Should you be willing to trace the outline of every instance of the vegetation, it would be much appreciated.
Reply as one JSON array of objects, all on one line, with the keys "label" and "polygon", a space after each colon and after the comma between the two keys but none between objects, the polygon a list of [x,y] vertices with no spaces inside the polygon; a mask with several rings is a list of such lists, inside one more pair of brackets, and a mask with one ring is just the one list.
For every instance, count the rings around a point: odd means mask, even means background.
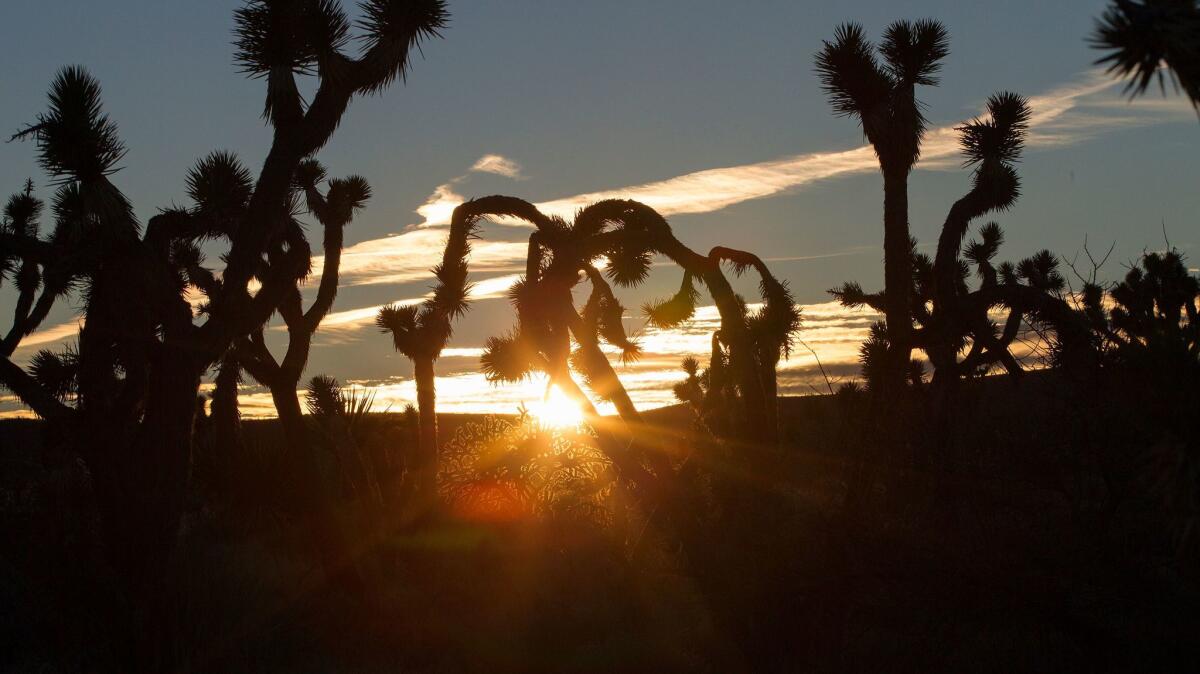
[{"label": "vegetation", "polygon": [[[1168,670],[1199,658],[1200,584],[1200,282],[1177,249],[1144,253],[1117,283],[1102,285],[1100,261],[1086,277],[1046,250],[1015,263],[996,263],[1004,236],[998,223],[977,224],[1017,202],[1030,101],[1006,91],[988,99],[986,114],[957,128],[971,186],[949,209],[931,258],[909,233],[908,183],[927,129],[916,87],[935,85],[949,42],[937,21],[894,22],[877,47],[850,23],[816,54],[816,69],[836,113],[856,118],[877,156],[884,183],[884,290],[870,293],[852,281],[831,292],[844,304],[884,315],[861,348],[862,378],[824,396],[782,397],[778,366],[796,345],[802,318],[788,285],[755,253],[721,244],[701,254],[681,241],[662,214],[638,200],[606,199],[559,218],[520,198],[494,194],[455,207],[431,294],[421,302],[383,307],[375,323],[414,366],[418,405],[399,414],[375,411],[373,394],[315,375],[299,393],[315,336],[336,298],[345,230],[372,195],[364,177],[330,178],[315,156],[330,140],[355,95],[380,93],[407,71],[411,51],[447,25],[440,0],[367,0],[361,4],[361,54],[348,56],[351,22],[333,0],[248,0],[236,14],[237,59],[248,75],[266,80],[272,143],[257,178],[231,153],[205,156],[185,177],[190,205],[162,210],[143,227],[113,177],[125,154],[116,126],[103,111],[99,84],[81,68],[65,68],[52,83],[48,110],[24,131],[56,186],[48,235],[32,181],[8,200],[0,220],[0,278],[17,296],[12,324],[0,340],[0,381],[41,419],[0,425],[0,582],[0,669],[19,671],[956,671],[986,669]],[[438,415],[435,366],[470,306],[472,246],[486,217],[531,224],[523,277],[510,290],[516,324],[488,340],[478,367],[494,383],[542,377],[583,411],[578,427],[554,427],[523,411],[515,417]],[[614,361],[634,362],[642,352],[619,295],[643,285],[657,257],[682,278],[676,293],[640,307],[650,327],[675,329],[692,320],[705,294],[720,315],[706,363],[687,357],[674,392],[682,406],[639,410]],[[1194,100],[1184,37],[1194,2],[1116,2],[1099,29],[1115,69],[1142,90],[1164,60]],[[18,365],[12,356],[58,301],[73,297],[83,304],[78,343]],[[237,394],[245,373],[270,391],[277,419],[243,420]],[[312,217],[322,230],[322,273],[307,310],[302,297],[315,261],[303,220]],[[273,315],[288,329],[282,359],[266,346]],[[1013,349],[1032,334],[1045,349],[1035,368]],[[745,273],[759,281],[754,303],[734,291]],[[202,250],[225,249],[221,270],[208,267]],[[211,402],[199,395],[204,377],[213,379]]]},{"label": "vegetation", "polygon": [[1092,38],[1093,46],[1108,53],[1097,62],[1108,65],[1109,72],[1127,79],[1127,91],[1133,96],[1142,95],[1155,79],[1165,94],[1165,73],[1169,73],[1174,87],[1182,90],[1194,106],[1200,105],[1200,37],[1200,7],[1195,0],[1114,0],[1099,20]]}]

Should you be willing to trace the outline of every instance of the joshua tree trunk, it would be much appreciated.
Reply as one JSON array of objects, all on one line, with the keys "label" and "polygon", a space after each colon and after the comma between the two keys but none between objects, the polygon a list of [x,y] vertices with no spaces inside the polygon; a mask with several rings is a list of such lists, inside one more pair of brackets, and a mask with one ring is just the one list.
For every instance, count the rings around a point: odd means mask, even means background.
[{"label": "joshua tree trunk", "polygon": [[895,393],[903,388],[911,352],[911,334],[910,291],[912,272],[911,247],[908,216],[907,172],[889,171],[884,174],[885,313],[889,346],[889,380],[887,386]]},{"label": "joshua tree trunk", "polygon": [[436,407],[435,376],[432,357],[421,356],[413,359],[415,371],[415,377],[419,415],[419,441],[414,473],[416,490],[419,501],[423,507],[432,505],[436,495],[436,479],[438,459],[438,439]]}]

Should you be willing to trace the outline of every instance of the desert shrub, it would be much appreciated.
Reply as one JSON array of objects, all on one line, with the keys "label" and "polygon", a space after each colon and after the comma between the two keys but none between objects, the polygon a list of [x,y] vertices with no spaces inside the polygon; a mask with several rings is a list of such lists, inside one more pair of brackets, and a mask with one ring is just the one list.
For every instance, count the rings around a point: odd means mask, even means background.
[{"label": "desert shrub", "polygon": [[611,462],[595,447],[591,436],[581,432],[554,428],[540,423],[527,414],[510,421],[495,417],[462,426],[444,446],[438,479],[440,493],[452,512],[466,517],[499,520],[524,518],[584,520],[599,525],[609,525],[616,515],[616,479]]}]

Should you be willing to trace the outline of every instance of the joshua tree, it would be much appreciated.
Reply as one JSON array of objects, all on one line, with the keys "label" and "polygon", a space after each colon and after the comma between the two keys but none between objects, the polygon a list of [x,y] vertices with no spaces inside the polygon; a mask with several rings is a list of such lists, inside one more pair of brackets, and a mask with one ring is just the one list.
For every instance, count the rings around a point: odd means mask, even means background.
[{"label": "joshua tree", "polygon": [[413,361],[419,414],[418,454],[413,466],[414,486],[419,502],[430,503],[436,496],[436,487],[438,442],[434,364],[452,335],[452,322],[466,311],[470,289],[467,266],[471,248],[470,240],[476,236],[478,215],[471,215],[461,206],[456,208],[442,263],[432,269],[437,283],[431,296],[422,303],[404,306],[389,305],[381,309],[375,322],[383,332],[391,334],[395,349]]},{"label": "joshua tree", "polygon": [[1200,106],[1200,7],[1195,0],[1114,0],[1100,19],[1091,38],[1092,46],[1109,52],[1096,63],[1108,65],[1108,72],[1127,79],[1127,90],[1133,97],[1143,94],[1155,77],[1165,94],[1164,70],[1169,71],[1176,90],[1181,88],[1194,106]]},{"label": "joshua tree", "polygon": [[[311,454],[310,435],[302,417],[297,388],[307,362],[314,334],[332,306],[337,290],[345,227],[370,197],[370,188],[366,180],[358,176],[330,180],[325,195],[318,188],[325,179],[325,170],[316,160],[305,160],[297,169],[295,180],[297,189],[303,193],[309,211],[323,226],[324,263],[316,297],[308,309],[304,311],[301,293],[302,279],[297,279],[277,308],[288,331],[289,341],[282,361],[277,361],[266,345],[263,326],[236,340],[222,367],[228,362],[247,371],[261,384],[268,387],[289,445],[298,457]],[[308,270],[311,266],[311,248],[299,223],[293,219],[286,227],[284,240],[272,246],[259,277],[269,276],[274,265]],[[235,378],[218,376],[217,385],[236,385]],[[232,394],[214,393],[214,401],[221,396],[236,398],[236,391]]]},{"label": "joshua tree", "polygon": [[[934,368],[934,383],[945,392],[953,391],[953,385],[963,374],[978,373],[998,362],[1015,375],[1022,368],[1008,350],[1025,320],[1033,317],[1056,324],[1073,320],[1068,306],[1058,295],[1065,285],[1055,256],[1045,250],[1015,265],[1005,263],[997,268],[992,263],[1004,239],[1000,227],[992,222],[980,228],[980,240],[968,243],[963,261],[963,241],[973,222],[988,213],[1007,210],[1019,197],[1020,183],[1014,164],[1020,159],[1030,111],[1026,100],[1013,93],[999,93],[988,100],[988,117],[973,119],[958,128],[967,166],[974,166],[971,189],[951,206],[941,231],[934,260],[916,252],[916,240],[910,240],[910,312],[919,327],[914,332],[914,345],[927,353]],[[877,386],[885,375],[883,361],[889,335],[877,329],[864,351],[869,382]],[[866,294],[857,283],[849,283],[831,292],[848,306],[868,305],[882,311],[886,305],[886,293]],[[988,313],[999,305],[1009,310],[1003,329],[996,327]],[[968,286],[969,263],[974,264],[981,284],[973,292]],[[969,344],[970,349],[961,361],[958,357]]]},{"label": "joshua tree", "polygon": [[[631,453],[617,449],[611,457],[619,470],[655,484],[656,480],[635,465],[646,452],[641,445],[642,419],[602,350],[601,340],[619,348],[626,359],[638,357],[638,345],[626,336],[621,322],[623,310],[608,281],[628,287],[640,283],[648,272],[652,254],[663,253],[686,270],[681,290],[672,298],[645,307],[652,322],[666,327],[690,319],[697,297],[693,279],[703,280],[716,302],[722,318],[719,340],[728,347],[731,368],[739,394],[735,414],[747,448],[772,447],[776,438],[774,366],[798,325],[799,317],[785,285],[772,277],[757,256],[727,248],[714,248],[708,257],[693,252],[675,238],[665,220],[653,210],[634,201],[608,200],[583,208],[570,224],[527,211],[529,220],[542,225],[531,238],[525,279],[511,293],[520,318],[517,327],[507,335],[489,339],[483,361],[485,373],[495,380],[520,380],[536,370],[547,372],[551,382],[578,401],[587,417],[595,418],[595,409],[570,376],[572,364],[594,392],[613,403],[632,435]],[[761,273],[765,302],[762,310],[750,316],[721,271],[721,262],[729,262],[739,271],[753,266]],[[662,452],[652,451],[648,456],[658,480],[670,480],[672,468]],[[593,289],[581,313],[573,306],[570,290],[584,278]],[[602,256],[610,261],[604,274],[591,263]],[[773,339],[759,339],[759,334],[771,332]],[[571,350],[572,338],[578,349]]]},{"label": "joshua tree", "polygon": [[[197,396],[202,375],[227,352],[234,341],[256,330],[281,305],[305,271],[302,259],[263,265],[263,258],[287,238],[293,180],[302,161],[327,144],[354,95],[380,92],[406,71],[412,47],[445,25],[446,13],[442,0],[369,0],[363,3],[363,53],[354,59],[341,51],[351,38],[349,20],[335,1],[252,0],[237,12],[237,59],[249,75],[267,80],[265,115],[273,127],[273,140],[258,177],[246,191],[239,183],[221,186],[194,208],[167,210],[150,219],[143,232],[127,199],[109,179],[124,153],[115,125],[102,111],[99,84],[79,68],[63,70],[51,87],[50,110],[19,136],[36,138],[41,166],[63,185],[55,199],[64,259],[70,259],[85,298],[85,323],[79,338],[76,406],[64,405],[7,358],[0,359],[0,381],[40,415],[75,430],[76,444],[91,470],[114,564],[136,606],[150,606],[175,540],[188,477]],[[214,275],[200,265],[198,241],[223,236],[231,242],[219,285],[210,282]],[[4,236],[0,255],[29,254],[42,265],[57,252],[28,236]],[[184,292],[189,285],[214,287],[203,322],[197,324]],[[307,106],[297,87],[296,76],[312,74],[319,80]],[[156,624],[150,612],[138,611],[147,628],[133,634],[152,634]],[[161,668],[151,660],[140,660],[130,667]],[[257,275],[262,287],[252,296],[249,284]]]},{"label": "joshua tree", "polygon": [[[1092,342],[1081,347],[1098,352],[1101,368],[1093,369],[1088,377],[1080,378],[1086,396],[1104,407],[1091,413],[1108,423],[1098,462],[1108,485],[1113,508],[1120,495],[1135,487],[1157,492],[1177,528],[1179,562],[1184,569],[1193,568],[1200,551],[1200,433],[1195,412],[1200,405],[1200,280],[1189,272],[1180,253],[1173,249],[1163,253],[1147,253],[1130,269],[1122,281],[1107,289],[1088,282],[1082,291],[1082,308],[1092,332]],[[1063,345],[1058,354],[1062,358],[1070,358],[1072,345]]]},{"label": "joshua tree", "polygon": [[816,57],[816,69],[836,114],[858,119],[866,137],[876,151],[884,181],[885,312],[889,345],[887,373],[889,386],[897,389],[903,385],[911,348],[910,277],[908,202],[908,177],[919,157],[926,124],[915,90],[916,85],[933,86],[938,82],[936,75],[948,50],[946,29],[937,21],[897,21],[888,27],[878,48],[866,39],[863,28],[856,24],[845,24],[836,29],[834,42],[826,42]]},{"label": "joshua tree", "polygon": [[[624,286],[638,285],[647,275],[653,253],[663,253],[685,268],[685,288],[675,298],[649,308],[659,324],[680,323],[691,316],[696,298],[692,278],[703,280],[716,300],[722,316],[721,340],[729,346],[731,361],[736,362],[746,438],[771,444],[775,438],[774,366],[800,320],[784,284],[774,279],[759,258],[734,249],[716,248],[706,258],[685,247],[672,234],[665,220],[650,208],[636,202],[617,200],[598,202],[581,210],[572,223],[546,215],[524,200],[500,195],[468,201],[455,209],[443,262],[433,271],[438,282],[431,297],[418,306],[384,308],[377,321],[382,330],[392,333],[395,347],[416,362],[425,479],[431,482],[437,447],[432,365],[450,337],[452,321],[466,309],[468,297],[467,261],[480,219],[493,214],[524,219],[537,229],[531,236],[525,276],[510,292],[518,311],[518,326],[509,334],[489,339],[482,363],[489,380],[516,381],[540,370],[580,405],[586,418],[596,427],[615,464],[632,481],[647,486],[657,481],[639,463],[640,448],[613,437],[611,424],[603,424],[595,407],[570,375],[572,362],[594,391],[614,404],[636,440],[641,417],[600,347],[601,339],[619,348],[626,359],[637,358],[638,346],[625,334],[621,319],[624,311],[608,281]],[[762,275],[764,294],[769,300],[762,311],[749,316],[744,303],[733,292],[719,265],[727,260],[739,271],[753,266]],[[584,277],[593,290],[582,312],[575,308],[570,292]],[[665,458],[653,453],[650,459],[660,471],[670,470]],[[773,331],[773,339],[752,341],[752,335]],[[593,263],[607,257],[606,273],[601,273]],[[579,347],[572,352],[572,338]]]}]

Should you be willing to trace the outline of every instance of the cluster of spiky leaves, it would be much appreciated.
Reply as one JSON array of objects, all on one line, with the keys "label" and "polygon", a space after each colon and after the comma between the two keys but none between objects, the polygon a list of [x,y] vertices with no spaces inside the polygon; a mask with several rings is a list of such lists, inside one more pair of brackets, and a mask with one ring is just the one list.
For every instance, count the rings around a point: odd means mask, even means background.
[{"label": "cluster of spiky leaves", "polygon": [[485,343],[484,352],[480,359],[481,368],[488,381],[514,383],[528,378],[536,371],[542,369],[540,356],[530,342],[516,329],[502,335],[489,337]]},{"label": "cluster of spiky leaves", "polygon": [[50,111],[38,115],[36,124],[19,133],[15,137],[35,136],[38,144],[39,161],[48,174],[62,180],[89,180],[110,174],[117,169],[116,165],[126,153],[115,124],[103,110],[100,86],[98,82],[79,66],[71,66],[60,71],[52,82],[49,95]]},{"label": "cluster of spiky leaves", "polygon": [[[1124,279],[1106,292],[1096,284],[1086,286],[1083,293],[1084,309],[1098,335],[1115,348],[1114,353],[1121,360],[1131,361],[1168,352],[1181,363],[1200,364],[1200,281],[1187,270],[1182,254],[1173,249],[1163,253],[1148,253],[1141,258],[1139,266],[1131,267]],[[1112,307],[1106,306],[1105,298],[1111,298]]]},{"label": "cluster of spiky leaves", "polygon": [[924,20],[916,22],[898,21],[888,27],[878,48],[868,40],[861,25],[850,23],[837,27],[833,42],[825,41],[816,58],[816,72],[836,114],[858,118],[865,134],[874,146],[886,169],[910,169],[920,156],[920,146],[927,124],[912,90],[916,85],[935,86],[942,59],[948,54],[948,38],[946,28],[937,21]]},{"label": "cluster of spiky leaves", "polygon": [[690,356],[684,358],[681,362],[681,368],[685,374],[685,379],[673,385],[672,390],[677,400],[688,405],[695,414],[698,426],[706,432],[718,437],[728,437],[735,428],[735,419],[742,420],[732,403],[738,396],[737,384],[731,376],[729,350],[722,345],[718,336],[714,334],[708,367],[702,368],[698,360]]},{"label": "cluster of spiky leaves", "polygon": [[968,218],[978,217],[989,211],[1008,209],[1020,195],[1020,182],[1013,163],[1019,161],[1024,147],[1025,138],[1032,112],[1026,98],[1011,92],[1001,92],[990,97],[987,103],[988,116],[984,118],[976,118],[958,127],[960,142],[965,157],[964,166],[975,166],[971,195],[973,199]]},{"label": "cluster of spiky leaves", "polygon": [[475,211],[475,202],[469,202],[456,208],[452,218],[451,230],[442,259],[431,271],[436,281],[432,295],[420,304],[403,306],[389,305],[380,310],[375,323],[381,331],[392,335],[394,348],[410,358],[423,357],[437,358],[453,333],[453,322],[467,311],[472,284],[468,280],[471,241],[478,238],[479,221],[485,213]]},{"label": "cluster of spiky leaves", "polygon": [[[963,307],[970,307],[976,314],[958,317],[951,330],[940,332],[940,339],[948,340],[953,352],[960,353],[970,344],[978,342],[982,336],[975,332],[981,324],[990,328],[989,337],[994,337],[999,345],[1006,348],[1017,335],[1002,332],[988,313],[995,305],[990,302],[973,302],[985,291],[1000,290],[998,303],[1006,305],[1010,312],[1009,320],[1016,322],[1027,318],[1041,320],[1036,306],[1019,305],[1003,300],[1005,288],[1023,288],[1035,290],[1048,296],[1057,297],[1065,288],[1066,282],[1060,271],[1060,260],[1049,251],[1043,250],[1014,264],[1007,261],[996,266],[994,260],[1003,242],[1003,231],[996,223],[991,222],[981,227],[979,238],[968,242],[964,249],[964,260],[958,260],[954,277],[956,294]],[[936,313],[933,274],[933,264],[929,257],[916,251],[914,239],[911,312],[918,328],[927,328],[936,321],[945,320],[945,315]],[[875,323],[860,351],[863,378],[869,383],[886,374],[888,340],[884,323]],[[857,282],[848,282],[829,291],[843,306],[854,308],[866,306],[878,311],[883,311],[883,293],[866,293]],[[971,272],[969,264],[974,266],[978,284],[973,289],[968,281]],[[923,335],[933,335],[932,331],[926,330]]]},{"label": "cluster of spiky leaves", "polygon": [[[952,206],[939,239],[936,260],[918,251],[916,241],[910,239],[910,257],[912,264],[909,312],[912,320],[923,330],[924,348],[961,352],[968,344],[984,339],[995,346],[991,336],[971,335],[982,326],[996,327],[987,313],[993,304],[976,305],[962,300],[972,294],[968,281],[973,263],[983,291],[1001,284],[1024,285],[1049,294],[1061,292],[1064,284],[1054,256],[1044,251],[1015,265],[1004,263],[997,268],[993,263],[1004,237],[998,225],[989,222],[979,230],[979,239],[962,248],[962,242],[972,221],[989,212],[1008,209],[1019,197],[1020,183],[1014,164],[1020,159],[1031,116],[1028,101],[1015,93],[1003,92],[988,98],[986,115],[972,119],[957,128],[966,167],[974,167],[971,190]],[[829,292],[847,307],[867,306],[882,312],[886,305],[884,293],[866,293],[858,283],[849,282]],[[876,329],[861,353],[865,377],[882,376],[888,338]],[[963,315],[965,305],[981,315]],[[1011,340],[1013,336],[1006,331],[1001,337]]]},{"label": "cluster of spiky leaves", "polygon": [[[23,191],[12,195],[6,203],[0,221],[0,234],[37,239],[39,232],[39,220],[45,204],[33,195],[32,181],[28,180]],[[0,248],[0,286],[16,270],[23,257],[16,252],[5,248]],[[27,274],[20,273],[15,278],[19,291],[27,281]]]},{"label": "cluster of spiky leaves", "polygon": [[206,234],[212,236],[232,236],[234,226],[241,221],[253,193],[254,181],[252,174],[233,153],[217,151],[201,159],[190,169],[185,178],[188,196],[192,201],[196,213],[212,223],[212,227]]},{"label": "cluster of spiky leaves", "polygon": [[[352,39],[350,21],[337,0],[252,0],[236,12],[235,44],[237,64],[252,77],[271,77],[263,116],[274,121],[285,121],[301,101],[293,76],[319,73],[323,78],[346,80],[349,85],[366,93],[381,91],[407,72],[411,50],[423,39],[438,36],[449,20],[444,0],[366,0],[359,5],[364,17],[357,22],[363,49],[355,63],[342,51]],[[352,80],[351,66],[367,69],[369,76]]]},{"label": "cluster of spiky leaves", "polygon": [[669,329],[677,326],[691,319],[695,312],[697,302],[699,298],[699,293],[694,284],[694,278],[691,273],[685,271],[679,291],[671,297],[655,302],[648,302],[643,305],[642,310],[651,326],[661,329]]},{"label": "cluster of spiky leaves", "polygon": [[776,361],[780,355],[785,358],[790,357],[795,335],[801,327],[801,315],[790,292],[786,281],[778,280],[768,273],[760,279],[760,292],[763,300],[761,308],[748,317],[748,326],[759,351],[773,353]]},{"label": "cluster of spiky leaves", "polygon": [[78,391],[79,357],[77,349],[73,346],[68,346],[59,352],[46,349],[40,350],[32,359],[29,366],[30,373],[41,387],[64,402]]},{"label": "cluster of spiky leaves", "polygon": [[1092,45],[1107,52],[1097,63],[1107,64],[1109,72],[1127,79],[1126,90],[1131,96],[1142,95],[1155,79],[1165,93],[1165,73],[1169,73],[1175,87],[1183,90],[1194,106],[1200,106],[1200,7],[1195,0],[1114,0],[1099,20],[1092,37]]}]

